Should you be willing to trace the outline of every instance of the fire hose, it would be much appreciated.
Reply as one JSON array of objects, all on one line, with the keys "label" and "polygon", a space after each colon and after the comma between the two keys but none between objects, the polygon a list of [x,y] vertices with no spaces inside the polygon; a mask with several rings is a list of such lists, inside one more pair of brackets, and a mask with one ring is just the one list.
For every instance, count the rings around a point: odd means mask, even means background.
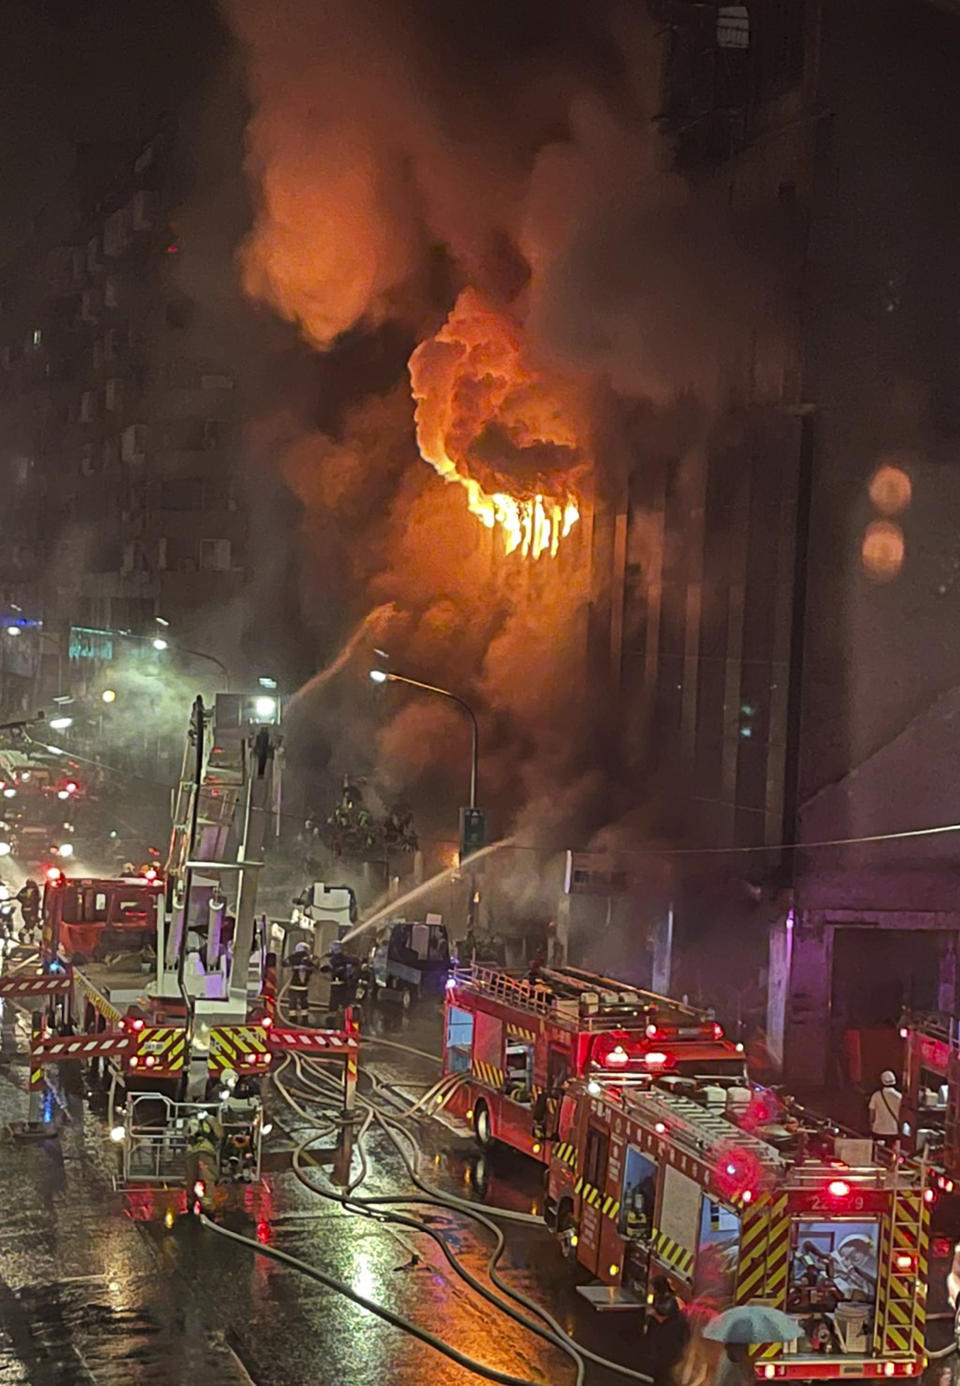
[{"label": "fire hose", "polygon": [[[412,1181],[426,1196],[418,1199],[384,1196],[348,1201],[373,1212],[391,1205],[415,1202],[441,1207],[470,1217],[492,1235],[495,1244],[486,1268],[492,1282],[503,1294],[538,1317],[545,1328],[516,1313],[494,1296],[491,1303],[576,1360],[580,1358],[631,1379],[649,1383],[651,1376],[594,1354],[570,1337],[548,1311],[504,1281],[497,1268],[506,1245],[501,1230],[476,1204],[436,1190],[420,1178],[417,1168],[419,1155],[414,1136],[402,1126],[400,1119],[373,1108],[375,1120],[397,1149]],[[346,1203],[345,1196],[320,1190],[303,1175],[301,1163],[304,1149],[311,1143],[308,1139],[294,1152],[294,1169],[305,1184],[317,1192]],[[525,1214],[511,1214],[509,1210],[485,1209],[495,1218],[511,1217],[541,1226],[541,1219]],[[404,1219],[404,1225],[411,1225],[438,1240],[434,1230],[413,1219]],[[412,1157],[405,1151],[399,1136],[410,1142]],[[491,1297],[485,1286],[473,1285],[486,1299]],[[471,1284],[472,1279],[451,1261],[451,1265]],[[329,1085],[332,1081],[329,1075],[319,1071],[317,1075]],[[582,1378],[583,1364],[578,1362],[578,1383]],[[361,1097],[360,1102],[371,1109],[374,1105]],[[451,1255],[447,1247],[441,1246],[449,1261]],[[395,1219],[403,1216],[398,1214],[389,1214]],[[374,1086],[383,1086],[374,1078]]]}]

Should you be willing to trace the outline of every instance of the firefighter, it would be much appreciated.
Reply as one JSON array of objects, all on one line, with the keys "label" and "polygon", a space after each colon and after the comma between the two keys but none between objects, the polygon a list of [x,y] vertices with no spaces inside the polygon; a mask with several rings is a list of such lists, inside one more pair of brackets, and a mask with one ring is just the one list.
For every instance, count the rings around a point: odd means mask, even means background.
[{"label": "firefighter", "polygon": [[284,966],[292,969],[289,987],[289,1012],[294,1023],[308,1024],[310,1007],[309,998],[309,989],[312,973],[321,961],[311,953],[309,944],[305,941],[300,941],[296,945],[292,954],[284,960]]},{"label": "firefighter", "polygon": [[35,934],[40,920],[40,889],[35,879],[29,877],[15,897],[20,906],[22,920],[25,932],[31,937]]},{"label": "firefighter", "polygon": [[254,1123],[260,1107],[259,1093],[255,1081],[249,1076],[242,1076],[229,1067],[220,1074],[220,1092],[222,1128],[222,1145],[220,1155],[221,1172],[234,1182],[251,1180],[254,1174],[255,1162],[253,1145]]},{"label": "firefighter", "polygon": [[222,1141],[222,1127],[209,1112],[201,1112],[189,1120],[186,1132],[186,1176],[188,1208],[210,1215],[214,1209],[214,1190],[219,1178],[219,1153]]}]

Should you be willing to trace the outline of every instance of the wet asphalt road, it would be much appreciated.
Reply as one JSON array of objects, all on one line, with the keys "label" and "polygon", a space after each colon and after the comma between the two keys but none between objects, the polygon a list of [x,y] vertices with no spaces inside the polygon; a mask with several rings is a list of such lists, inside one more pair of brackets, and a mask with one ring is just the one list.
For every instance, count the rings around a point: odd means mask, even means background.
[{"label": "wet asphalt road", "polygon": [[[71,1118],[59,1139],[34,1145],[0,1144],[0,1386],[51,1386],[183,1383],[201,1377],[204,1386],[387,1383],[394,1386],[464,1386],[482,1379],[323,1285],[183,1218],[166,1228],[163,1196],[124,1197],[110,1189],[112,1152],[99,1119],[76,1093],[63,1096]],[[303,1119],[277,1104],[278,1127],[268,1142],[269,1173],[262,1191],[243,1191],[222,1217],[227,1227],[306,1261],[492,1366],[526,1380],[565,1386],[576,1379],[570,1361],[486,1304],[451,1271],[438,1247],[422,1234],[355,1215],[303,1187],[290,1168],[290,1141],[279,1127],[303,1129]],[[555,1244],[544,1228],[509,1227],[503,1266],[508,1282],[551,1310],[567,1330],[592,1348],[620,1361],[641,1366],[636,1314],[596,1314],[575,1294]],[[439,1188],[528,1212],[539,1211],[543,1171],[507,1150],[480,1158],[471,1140],[434,1121],[422,1124],[423,1174]],[[25,1035],[7,1006],[0,1057],[0,1123],[27,1114]],[[427,1214],[472,1272],[483,1279],[491,1242],[483,1232],[455,1214],[432,1208]],[[370,1170],[363,1194],[408,1194],[411,1187],[398,1154],[381,1133],[367,1137]],[[380,1077],[399,1084],[427,1084],[439,1070],[424,1060],[379,1049],[367,1060]],[[390,1025],[389,1037],[436,1053],[439,1040],[439,1017],[429,1014]],[[628,1378],[596,1368],[587,1370],[588,1386],[611,1386]]]}]

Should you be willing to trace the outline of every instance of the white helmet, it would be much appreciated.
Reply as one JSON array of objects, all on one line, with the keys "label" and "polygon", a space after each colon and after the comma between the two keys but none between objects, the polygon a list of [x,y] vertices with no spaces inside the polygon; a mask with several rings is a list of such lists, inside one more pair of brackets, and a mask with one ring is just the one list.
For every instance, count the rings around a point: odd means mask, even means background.
[{"label": "white helmet", "polygon": [[881,1073],[881,1084],[884,1086],[895,1086],[897,1081],[896,1076],[893,1071],[888,1069]]},{"label": "white helmet", "polygon": [[224,1087],[232,1090],[236,1086],[239,1076],[236,1070],[229,1068],[225,1068],[221,1073],[220,1080]]}]

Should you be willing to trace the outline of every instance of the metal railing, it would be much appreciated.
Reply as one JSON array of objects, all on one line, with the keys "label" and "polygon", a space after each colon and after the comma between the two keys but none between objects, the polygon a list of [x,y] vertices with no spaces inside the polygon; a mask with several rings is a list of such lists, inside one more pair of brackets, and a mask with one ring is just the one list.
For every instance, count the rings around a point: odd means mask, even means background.
[{"label": "metal railing", "polygon": [[502,970],[475,964],[467,967],[457,966],[453,974],[458,984],[473,987],[499,1000],[530,1012],[575,1025],[586,1032],[603,1031],[612,1027],[630,1029],[646,1028],[647,1018],[639,995],[628,988],[614,1000],[586,991],[575,997],[560,997],[548,980],[531,982],[528,978],[517,978]]},{"label": "metal railing", "polygon": [[220,1152],[220,1172],[223,1182],[231,1181],[230,1159],[232,1152],[231,1142],[234,1137],[242,1138],[253,1159],[244,1166],[249,1179],[258,1180],[260,1176],[262,1127],[259,1106],[255,1111],[231,1110],[231,1104],[178,1103],[160,1094],[141,1093],[131,1096],[125,1114],[120,1176],[116,1182],[119,1187],[165,1187],[184,1184],[187,1176],[188,1128],[191,1119],[202,1115],[215,1116],[223,1131],[223,1147]]},{"label": "metal railing", "polygon": [[[125,1114],[122,1153],[122,1181],[127,1184],[163,1185],[184,1183],[186,1176],[187,1124],[191,1118],[210,1113],[210,1106],[196,1103],[177,1103],[160,1094],[144,1093],[131,1096]],[[158,1108],[163,1111],[158,1120]]]}]

